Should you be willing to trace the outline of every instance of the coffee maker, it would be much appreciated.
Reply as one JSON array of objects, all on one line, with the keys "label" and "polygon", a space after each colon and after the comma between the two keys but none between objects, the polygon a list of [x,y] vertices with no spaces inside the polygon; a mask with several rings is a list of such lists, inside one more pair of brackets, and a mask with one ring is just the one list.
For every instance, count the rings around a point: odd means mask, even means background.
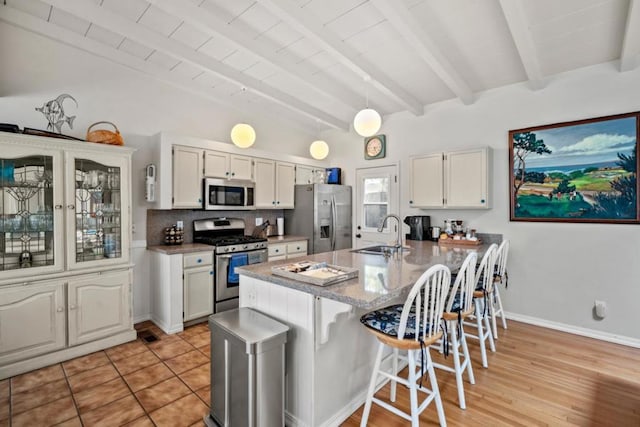
[{"label": "coffee maker", "polygon": [[408,216],[404,218],[404,223],[410,227],[410,233],[406,235],[406,239],[411,240],[429,240],[430,216]]}]

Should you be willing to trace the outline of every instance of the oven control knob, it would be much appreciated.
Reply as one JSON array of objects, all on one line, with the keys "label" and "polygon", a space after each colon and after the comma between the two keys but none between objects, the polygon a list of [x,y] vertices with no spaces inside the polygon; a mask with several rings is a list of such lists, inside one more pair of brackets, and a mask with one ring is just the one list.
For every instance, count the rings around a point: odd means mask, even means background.
[{"label": "oven control knob", "polygon": [[229,248],[227,247],[223,249],[225,250],[223,251],[228,252],[229,250]]},{"label": "oven control knob", "polygon": [[243,248],[244,249],[248,249],[248,245],[244,245]]}]

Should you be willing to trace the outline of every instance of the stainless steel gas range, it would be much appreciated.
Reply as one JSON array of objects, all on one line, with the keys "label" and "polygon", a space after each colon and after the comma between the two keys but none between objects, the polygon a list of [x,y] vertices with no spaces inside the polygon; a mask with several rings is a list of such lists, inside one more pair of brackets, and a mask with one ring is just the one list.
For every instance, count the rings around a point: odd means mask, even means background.
[{"label": "stainless steel gas range", "polygon": [[267,246],[267,239],[245,235],[245,224],[243,219],[235,218],[209,218],[211,219],[195,220],[193,224],[194,230],[194,242],[202,243],[214,246],[214,312],[219,312],[239,307],[239,278],[235,268],[240,266],[266,262],[268,257]]}]

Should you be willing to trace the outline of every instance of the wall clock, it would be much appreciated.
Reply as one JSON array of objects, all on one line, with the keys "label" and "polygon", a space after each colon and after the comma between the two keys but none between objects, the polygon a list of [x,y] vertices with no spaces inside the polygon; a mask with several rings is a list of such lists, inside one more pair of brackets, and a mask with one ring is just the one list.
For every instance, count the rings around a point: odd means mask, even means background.
[{"label": "wall clock", "polygon": [[366,161],[367,160],[377,159],[384,158],[386,154],[386,139],[385,135],[378,135],[365,138],[364,153]]}]

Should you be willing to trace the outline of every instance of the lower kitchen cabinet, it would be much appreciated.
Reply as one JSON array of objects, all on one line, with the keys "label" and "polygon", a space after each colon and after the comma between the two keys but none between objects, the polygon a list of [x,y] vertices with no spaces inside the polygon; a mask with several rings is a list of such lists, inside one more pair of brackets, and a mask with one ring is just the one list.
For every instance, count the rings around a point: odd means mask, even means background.
[{"label": "lower kitchen cabinet", "polygon": [[184,254],[183,265],[183,309],[184,313],[183,318],[185,322],[207,316],[213,313],[214,308],[213,297],[213,283],[214,277],[213,256],[211,251],[198,253],[188,254]]},{"label": "lower kitchen cabinet", "polygon": [[66,359],[135,339],[131,310],[131,291],[132,273],[130,269],[73,276],[53,280],[4,286],[0,290],[0,379]]},{"label": "lower kitchen cabinet", "polygon": [[297,241],[277,243],[269,243],[268,248],[268,261],[273,261],[287,259],[299,256],[307,255],[307,240],[300,240],[302,241]]}]

